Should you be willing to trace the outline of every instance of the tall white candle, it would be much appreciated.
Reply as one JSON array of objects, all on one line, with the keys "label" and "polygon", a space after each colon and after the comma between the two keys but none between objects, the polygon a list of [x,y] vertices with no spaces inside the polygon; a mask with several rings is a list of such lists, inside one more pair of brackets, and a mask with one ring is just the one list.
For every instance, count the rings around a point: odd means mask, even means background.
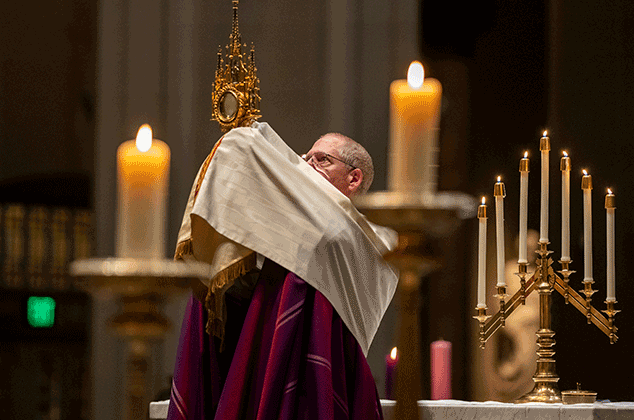
[{"label": "tall white candle", "polygon": [[584,235],[584,280],[593,280],[592,242],[592,205],[591,201],[592,197],[591,190],[592,192],[592,177],[583,169],[584,176],[582,178],[583,200]]},{"label": "tall white candle", "polygon": [[519,240],[518,259],[518,263],[528,263],[527,256],[527,218],[528,196],[529,159],[527,158],[528,152],[525,152],[524,157],[520,161],[519,172],[520,170],[520,205],[519,228]]},{"label": "tall white candle", "polygon": [[548,136],[547,138],[547,131],[544,131],[542,138],[540,140],[541,162],[541,196],[540,219],[540,242],[548,242],[549,194],[549,161],[550,141]]},{"label": "tall white candle", "polygon": [[130,140],[121,144],[117,151],[118,189],[118,205],[116,247],[117,257],[142,258],[164,258],[167,214],[167,194],[169,175],[170,150],[166,143],[152,138],[152,132],[149,125],[144,125],[139,130],[136,140]]},{"label": "tall white candle", "polygon": [[487,225],[487,216],[486,211],[487,207],[485,204],[485,197],[482,198],[482,203],[478,208],[477,216],[479,223],[478,263],[478,277],[477,300],[477,308],[486,308],[486,247]]},{"label": "tall white candle", "polygon": [[496,210],[496,236],[497,258],[497,287],[506,286],[505,277],[504,227],[504,207],[505,187],[503,182],[501,182],[501,177],[498,177],[497,182],[494,186],[494,191]]},{"label": "tall white candle", "polygon": [[562,173],[562,242],[561,261],[570,261],[570,184],[570,179],[571,161],[566,152],[564,150],[560,163],[560,169]]},{"label": "tall white candle", "polygon": [[607,271],[606,275],[607,283],[607,296],[606,301],[616,301],[615,292],[615,257],[614,253],[615,243],[615,196],[609,188],[608,193],[605,198],[605,202],[607,227],[607,238],[606,242],[607,246]]}]

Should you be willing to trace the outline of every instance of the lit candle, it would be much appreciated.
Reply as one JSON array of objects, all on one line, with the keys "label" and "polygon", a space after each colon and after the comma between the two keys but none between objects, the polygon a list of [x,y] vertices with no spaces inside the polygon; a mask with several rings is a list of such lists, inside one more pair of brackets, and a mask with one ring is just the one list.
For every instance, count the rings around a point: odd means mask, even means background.
[{"label": "lit candle", "polygon": [[519,169],[520,173],[520,207],[519,230],[519,240],[518,259],[518,263],[528,263],[527,256],[527,218],[528,196],[528,185],[529,163],[529,159],[527,158],[528,152],[525,152],[523,157],[520,161]]},{"label": "lit candle", "polygon": [[494,186],[494,191],[496,210],[496,236],[497,258],[497,287],[506,286],[505,277],[505,263],[504,240],[504,207],[505,187],[503,182],[501,182],[501,177],[497,177],[497,182]]},{"label": "lit candle", "polygon": [[562,242],[561,261],[570,261],[570,192],[570,179],[571,161],[566,152],[564,150],[560,163],[560,169],[562,173]]},{"label": "lit candle", "polygon": [[397,347],[394,347],[389,355],[386,356],[386,365],[385,388],[385,399],[394,399],[394,389],[396,373],[396,370],[398,363]]},{"label": "lit candle", "polygon": [[592,215],[591,202],[592,180],[591,176],[583,169],[584,176],[582,178],[583,200],[584,235],[584,280],[593,280],[592,242]]},{"label": "lit candle", "polygon": [[166,213],[167,195],[169,176],[170,150],[166,143],[156,139],[152,139],[152,132],[150,126],[146,124],[139,129],[136,140],[130,140],[121,144],[117,150],[118,196],[117,230],[116,253],[117,257],[144,258],[165,258]]},{"label": "lit candle", "polygon": [[479,222],[479,233],[478,256],[478,277],[477,308],[486,308],[486,252],[487,220],[485,198],[482,196],[482,203],[478,208],[477,215]]},{"label": "lit candle", "polygon": [[607,247],[607,272],[606,276],[607,282],[607,296],[606,301],[616,301],[615,294],[615,257],[614,253],[615,239],[615,196],[609,188],[608,193],[605,198],[605,203],[607,227],[607,241],[606,239]]},{"label": "lit candle", "polygon": [[547,138],[547,131],[544,131],[542,138],[540,140],[541,162],[541,196],[540,219],[540,237],[539,241],[546,243],[548,242],[549,193],[549,161],[550,141],[548,136]]},{"label": "lit candle", "polygon": [[451,342],[438,340],[431,343],[431,361],[430,365],[431,375],[431,400],[440,400],[451,399],[452,395],[451,388],[452,366],[451,360],[452,350],[452,346]]},{"label": "lit candle", "polygon": [[437,178],[437,159],[438,145],[437,140],[439,127],[442,86],[438,80],[430,78],[424,78],[424,70],[420,62],[415,61],[410,66],[408,73],[407,80],[402,79],[393,81],[390,86],[390,138],[388,180],[388,186],[391,191],[406,192],[418,194],[435,194]]}]

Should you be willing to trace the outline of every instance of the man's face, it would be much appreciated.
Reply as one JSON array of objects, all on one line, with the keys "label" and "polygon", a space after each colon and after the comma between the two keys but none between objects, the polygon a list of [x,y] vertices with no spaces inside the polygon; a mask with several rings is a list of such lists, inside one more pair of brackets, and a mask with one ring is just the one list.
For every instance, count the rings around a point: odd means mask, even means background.
[{"label": "man's face", "polygon": [[349,197],[356,188],[351,184],[354,174],[350,174],[355,168],[337,159],[341,159],[338,149],[341,141],[335,137],[329,136],[324,136],[317,141],[306,155],[307,162],[318,172],[334,186],[345,195]]}]

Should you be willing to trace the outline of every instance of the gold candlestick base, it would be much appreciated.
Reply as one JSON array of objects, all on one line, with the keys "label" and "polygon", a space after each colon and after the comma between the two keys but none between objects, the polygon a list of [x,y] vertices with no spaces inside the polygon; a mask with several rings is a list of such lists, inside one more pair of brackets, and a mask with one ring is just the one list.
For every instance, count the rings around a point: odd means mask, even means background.
[{"label": "gold candlestick base", "polygon": [[162,338],[171,327],[169,321],[161,314],[161,305],[166,298],[188,291],[193,281],[206,278],[209,269],[207,264],[196,262],[184,263],[166,259],[96,258],[73,261],[69,270],[71,275],[77,277],[75,284],[97,297],[113,295],[119,298],[123,309],[111,319],[109,327],[118,335],[127,340],[127,358],[124,391],[126,398],[122,405],[122,418],[126,420],[145,420],[150,398],[147,395],[147,377],[150,366],[149,359],[151,342]]},{"label": "gold candlestick base", "polygon": [[555,276],[551,267],[552,261],[548,256],[551,252],[547,248],[548,242],[539,241],[539,255],[536,283],[536,287],[539,294],[540,310],[540,328],[537,332],[537,354],[536,371],[533,377],[535,384],[533,390],[516,401],[518,403],[534,402],[551,403],[561,402],[561,394],[557,385],[559,378],[556,372],[555,355],[554,347],[556,343],[554,339],[555,332],[551,329],[551,313],[552,293],[554,289]]},{"label": "gold candlestick base", "polygon": [[545,381],[541,381],[537,383],[532,391],[515,401],[517,404],[534,402],[541,403],[562,403],[561,393],[555,383]]}]

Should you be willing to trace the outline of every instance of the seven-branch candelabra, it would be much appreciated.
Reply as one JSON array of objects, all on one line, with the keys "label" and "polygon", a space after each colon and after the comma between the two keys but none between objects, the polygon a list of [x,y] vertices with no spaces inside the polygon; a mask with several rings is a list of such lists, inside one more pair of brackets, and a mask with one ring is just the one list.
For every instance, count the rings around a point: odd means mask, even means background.
[{"label": "seven-branch candelabra", "polygon": [[533,380],[535,384],[532,391],[520,398],[517,402],[561,402],[561,394],[557,386],[559,378],[555,370],[554,332],[551,327],[551,296],[554,290],[562,295],[567,305],[571,304],[585,316],[588,324],[593,324],[609,337],[610,343],[614,343],[618,340],[614,317],[620,311],[615,309],[616,302],[614,287],[614,224],[615,196],[610,189],[605,198],[607,237],[607,288],[606,309],[600,312],[592,304],[592,296],[596,291],[591,287],[594,283],[592,271],[592,232],[591,203],[592,177],[585,171],[582,179],[584,223],[584,270],[583,289],[578,292],[570,285],[570,275],[576,272],[570,269],[570,227],[569,223],[570,205],[570,159],[565,152],[559,165],[562,175],[562,254],[559,262],[561,269],[556,273],[552,266],[553,261],[550,256],[548,232],[549,161],[550,141],[546,132],[540,140],[541,162],[541,187],[540,234],[535,271],[529,277],[527,254],[527,206],[529,161],[526,153],[520,161],[520,218],[518,276],[520,280],[520,289],[509,299],[504,274],[504,209],[503,200],[506,194],[504,184],[499,177],[494,187],[496,209],[497,269],[497,293],[494,297],[499,300],[499,311],[492,316],[487,315],[486,294],[486,235],[487,209],[484,199],[478,209],[479,230],[478,289],[477,319],[479,323],[479,347],[484,348],[486,342],[500,327],[504,327],[506,319],[520,306],[534,290],[539,294],[539,328],[537,332],[537,365]]}]

